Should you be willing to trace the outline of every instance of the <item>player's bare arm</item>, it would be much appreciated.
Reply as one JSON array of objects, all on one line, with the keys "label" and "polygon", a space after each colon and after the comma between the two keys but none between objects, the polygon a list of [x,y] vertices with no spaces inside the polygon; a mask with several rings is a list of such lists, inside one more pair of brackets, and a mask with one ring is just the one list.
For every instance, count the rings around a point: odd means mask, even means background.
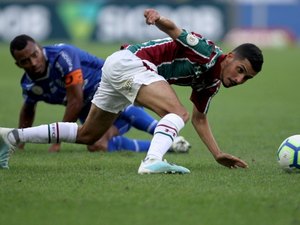
[{"label": "player's bare arm", "polygon": [[76,69],[65,76],[66,97],[67,103],[64,116],[63,118],[63,122],[76,122],[84,104],[83,83],[84,83],[82,70],[80,69]]},{"label": "player's bare arm", "polygon": [[66,88],[66,93],[67,103],[64,116],[63,118],[63,122],[76,122],[78,118],[79,114],[82,109],[84,101],[83,98],[84,98],[82,88],[82,84],[75,84],[77,85],[73,85]]},{"label": "player's bare arm", "polygon": [[33,123],[35,115],[36,108],[36,104],[32,105],[34,104],[31,105],[24,103],[20,111],[19,118],[19,128],[23,128],[30,127],[34,124]]},{"label": "player's bare arm", "polygon": [[195,107],[193,108],[192,123],[193,125],[198,134],[207,147],[214,157],[216,161],[220,164],[229,168],[237,168],[239,167],[244,168],[248,167],[247,163],[240,159],[236,157],[226,153],[223,153],[220,149],[214,137],[212,132],[207,118],[206,115],[200,112]]},{"label": "player's bare arm", "polygon": [[144,13],[144,15],[146,19],[146,23],[149,25],[155,25],[161,30],[167,34],[173,39],[177,39],[181,33],[182,31],[182,29],[178,28],[174,22],[173,22],[169,19],[160,15],[156,10],[152,9],[146,9]]},{"label": "player's bare arm", "polygon": [[218,155],[221,154],[221,151],[218,146],[216,141],[215,140],[211,130],[210,127],[208,120],[205,114],[198,111],[196,107],[194,106],[193,110],[192,119],[192,123],[195,129],[199,136],[208,148],[214,157],[215,158],[217,158]]}]

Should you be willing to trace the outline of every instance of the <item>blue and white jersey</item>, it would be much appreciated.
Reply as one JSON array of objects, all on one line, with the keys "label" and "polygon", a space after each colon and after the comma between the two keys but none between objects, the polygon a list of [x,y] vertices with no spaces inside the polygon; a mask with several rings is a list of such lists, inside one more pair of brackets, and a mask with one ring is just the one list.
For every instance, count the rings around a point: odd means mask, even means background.
[{"label": "blue and white jersey", "polygon": [[21,80],[21,85],[24,99],[26,104],[35,104],[39,101],[43,101],[50,104],[55,104],[66,105],[66,76],[70,74],[78,72],[81,69],[84,81],[83,89],[84,93],[84,103],[90,103],[101,79],[101,69],[104,63],[104,60],[90,54],[74,46],[65,44],[56,44],[58,45],[45,46],[43,50],[47,63],[47,71],[45,76],[36,80],[32,80],[25,72]]}]

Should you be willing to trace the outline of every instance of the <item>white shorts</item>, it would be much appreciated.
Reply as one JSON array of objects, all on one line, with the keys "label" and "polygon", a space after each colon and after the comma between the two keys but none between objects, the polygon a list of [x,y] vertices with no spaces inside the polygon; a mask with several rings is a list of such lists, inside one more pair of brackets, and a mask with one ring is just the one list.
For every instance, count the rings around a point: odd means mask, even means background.
[{"label": "white shorts", "polygon": [[121,50],[116,52],[107,58],[102,69],[102,76],[101,81],[92,101],[92,103],[103,110],[113,113],[118,113],[124,109],[127,105],[134,104],[136,97],[139,90],[142,85],[148,85],[154,82],[159,81],[165,81],[165,79],[157,73],[157,68],[151,63],[147,61],[143,61],[128,50]]}]

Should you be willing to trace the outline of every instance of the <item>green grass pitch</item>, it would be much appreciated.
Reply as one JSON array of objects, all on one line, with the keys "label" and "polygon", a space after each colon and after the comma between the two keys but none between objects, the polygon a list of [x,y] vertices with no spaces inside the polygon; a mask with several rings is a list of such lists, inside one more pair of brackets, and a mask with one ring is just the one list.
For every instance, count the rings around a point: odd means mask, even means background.
[{"label": "green grass pitch", "polygon": [[[107,225],[230,225],[300,225],[300,174],[286,174],[278,166],[276,160],[276,151],[282,141],[288,136],[300,133],[300,116],[299,91],[300,79],[299,68],[300,48],[295,46],[282,49],[264,49],[265,62],[263,70],[256,78],[243,85],[229,89],[221,88],[219,94],[214,97],[208,114],[212,129],[219,144],[224,151],[237,156],[248,162],[250,168],[231,170],[217,164],[197,136],[189,122],[181,133],[193,145],[189,154],[166,154],[166,160],[188,167],[192,173],[188,175],[137,175],[137,169],[145,154],[128,152],[108,153],[89,153],[83,145],[64,144],[61,153],[51,155],[47,151],[48,145],[26,144],[26,151],[18,151],[11,157],[9,170],[0,170],[0,225],[51,225],[55,224],[74,225],[102,224]],[[3,43],[0,47],[0,66],[1,70],[0,93],[0,126],[15,128],[18,124],[18,114],[22,100],[19,82],[22,71],[16,67],[9,53],[8,46]],[[62,120],[63,107],[38,104],[35,125]],[[78,46],[104,58],[117,49],[118,45],[79,44]],[[189,100],[190,88],[176,88],[179,96],[190,112],[192,107]],[[128,137],[143,138],[151,138],[146,134],[133,130],[128,133]]]}]

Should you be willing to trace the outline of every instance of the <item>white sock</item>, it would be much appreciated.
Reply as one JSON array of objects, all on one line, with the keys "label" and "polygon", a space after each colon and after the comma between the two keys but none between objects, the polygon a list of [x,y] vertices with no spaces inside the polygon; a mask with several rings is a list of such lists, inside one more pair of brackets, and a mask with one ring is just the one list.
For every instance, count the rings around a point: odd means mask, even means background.
[{"label": "white sock", "polygon": [[42,125],[34,127],[13,130],[9,135],[11,135],[15,136],[8,139],[13,140],[17,142],[12,144],[21,143],[58,143],[62,142],[75,143],[77,134],[78,127],[78,123],[61,122],[57,122],[59,123],[54,123],[46,125]]},{"label": "white sock", "polygon": [[164,155],[168,150],[171,146],[175,137],[177,137],[179,131],[183,128],[185,124],[182,118],[176,114],[172,113],[169,113],[160,120],[157,125],[154,131],[154,133],[149,149],[147,153],[146,159],[157,159],[162,160],[162,159]]}]

